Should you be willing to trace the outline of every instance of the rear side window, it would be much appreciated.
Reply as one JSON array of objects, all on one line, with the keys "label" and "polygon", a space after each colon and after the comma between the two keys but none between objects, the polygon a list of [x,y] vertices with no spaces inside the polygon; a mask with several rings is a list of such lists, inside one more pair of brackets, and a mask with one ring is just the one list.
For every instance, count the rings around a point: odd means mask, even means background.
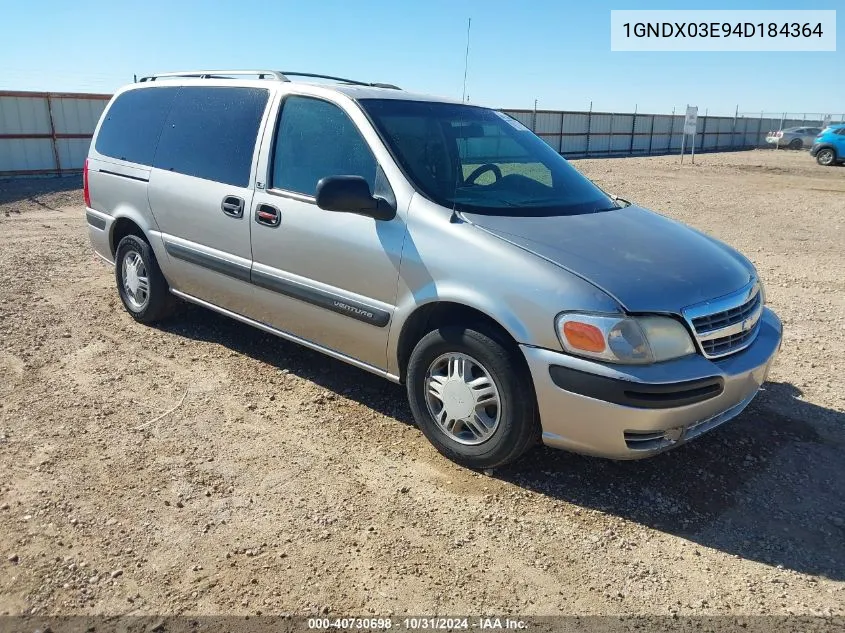
[{"label": "rear side window", "polygon": [[371,190],[375,189],[377,163],[368,145],[350,118],[336,105],[313,98],[291,96],[284,101],[275,141],[271,187],[299,193],[311,196],[315,195],[317,182],[324,177],[342,175],[355,175],[363,177],[368,183]]},{"label": "rear side window", "polygon": [[150,166],[153,162],[157,142],[164,122],[178,89],[174,87],[164,87],[129,90],[119,95],[109,109],[99,131],[95,144],[96,151],[105,156]]},{"label": "rear side window", "polygon": [[269,94],[267,90],[259,88],[186,86],[180,89],[174,100],[162,132],[153,165],[158,168],[245,188],[249,183],[251,166],[259,128]]}]

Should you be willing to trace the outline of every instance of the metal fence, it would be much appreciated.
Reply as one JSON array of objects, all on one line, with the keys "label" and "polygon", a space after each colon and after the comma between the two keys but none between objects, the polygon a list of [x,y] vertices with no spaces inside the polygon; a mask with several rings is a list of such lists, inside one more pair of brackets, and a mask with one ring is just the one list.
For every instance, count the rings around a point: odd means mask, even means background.
[{"label": "metal fence", "polygon": [[[505,113],[515,118],[538,135],[557,151],[567,157],[646,155],[679,153],[682,143],[684,114],[611,113],[588,111],[571,111],[504,109]],[[768,133],[785,127],[807,126],[822,127],[827,115],[805,114],[737,113],[733,116],[710,116],[699,111],[695,141],[695,152],[730,151],[766,147],[765,137]],[[831,116],[831,122],[845,119],[845,115]],[[687,152],[691,147],[691,136],[686,139]]]},{"label": "metal fence", "polygon": [[[111,95],[105,94],[0,91],[0,177],[77,173],[81,170],[96,124]],[[682,114],[613,113],[602,112],[507,109],[502,111],[514,117],[536,133],[558,152],[568,157],[578,157],[670,154],[680,152],[684,118]],[[695,145],[695,152],[740,150],[766,146],[765,136],[768,132],[786,127],[810,126],[821,127],[829,117],[832,122],[845,121],[845,115],[777,113],[739,113],[738,108],[734,117],[699,115]],[[689,137],[686,142],[687,150],[691,145]]]},{"label": "metal fence", "polygon": [[82,168],[95,127],[111,95],[102,94],[0,91],[0,177],[35,175],[61,175],[79,172]]}]

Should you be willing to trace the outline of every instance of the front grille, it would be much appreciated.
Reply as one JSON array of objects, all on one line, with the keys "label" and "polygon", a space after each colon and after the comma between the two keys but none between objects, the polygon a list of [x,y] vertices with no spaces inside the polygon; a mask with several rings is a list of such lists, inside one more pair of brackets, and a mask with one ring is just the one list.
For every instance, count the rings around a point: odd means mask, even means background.
[{"label": "front grille", "polygon": [[737,352],[749,346],[755,339],[760,327],[760,318],[763,310],[762,297],[758,283],[753,281],[741,290],[725,297],[685,309],[684,313],[694,332],[702,353],[709,358],[717,358]]},{"label": "front grille", "polygon": [[692,320],[693,327],[698,334],[705,334],[741,322],[750,316],[759,308],[761,299],[760,293],[758,291],[751,300],[744,304],[734,308],[729,309],[725,311],[699,317]]},{"label": "front grille", "polygon": [[702,348],[706,355],[712,357],[722,356],[746,347],[753,339],[756,335],[759,324],[756,324],[753,328],[740,333],[708,340],[701,342]]}]

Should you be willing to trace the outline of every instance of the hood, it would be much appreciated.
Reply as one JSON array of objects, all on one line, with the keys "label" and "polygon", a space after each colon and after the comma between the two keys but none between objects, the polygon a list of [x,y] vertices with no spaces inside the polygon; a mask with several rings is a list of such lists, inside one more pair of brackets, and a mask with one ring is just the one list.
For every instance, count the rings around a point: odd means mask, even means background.
[{"label": "hood", "polygon": [[554,263],[592,283],[613,297],[629,312],[659,312],[678,313],[682,308],[719,297],[739,289],[752,279],[754,268],[748,260],[728,246],[689,227],[643,208],[630,206],[624,208],[585,214],[539,217],[463,214],[466,220],[505,240]]}]

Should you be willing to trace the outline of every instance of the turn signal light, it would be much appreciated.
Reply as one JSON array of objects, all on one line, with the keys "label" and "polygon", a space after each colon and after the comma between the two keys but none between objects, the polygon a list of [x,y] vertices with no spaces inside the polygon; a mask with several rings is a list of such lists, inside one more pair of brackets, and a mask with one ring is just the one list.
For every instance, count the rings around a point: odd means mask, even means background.
[{"label": "turn signal light", "polygon": [[599,328],[593,325],[585,323],[573,321],[567,321],[563,327],[563,333],[566,338],[568,343],[575,349],[592,352],[603,352],[606,348],[605,336]]}]

